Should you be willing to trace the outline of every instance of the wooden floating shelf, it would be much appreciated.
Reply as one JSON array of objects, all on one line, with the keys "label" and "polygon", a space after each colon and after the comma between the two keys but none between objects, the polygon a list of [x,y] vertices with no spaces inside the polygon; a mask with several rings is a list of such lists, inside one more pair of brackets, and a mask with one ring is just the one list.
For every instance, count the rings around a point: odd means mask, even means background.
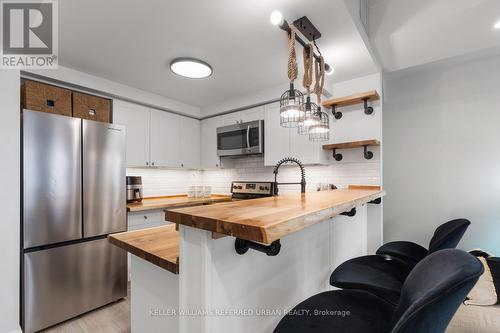
[{"label": "wooden floating shelf", "polygon": [[379,100],[380,98],[379,94],[375,91],[370,91],[368,92],[360,93],[348,96],[337,98],[329,99],[323,102],[323,107],[331,107],[334,105],[338,107],[342,107],[359,104],[363,103],[365,99],[372,101]]},{"label": "wooden floating shelf", "polygon": [[373,158],[373,153],[370,151],[368,151],[368,147],[373,146],[380,146],[380,141],[373,139],[372,140],[368,140],[348,142],[332,144],[323,145],[323,150],[332,150],[332,154],[335,160],[340,161],[343,159],[342,154],[336,152],[337,149],[341,149],[364,148],[364,158],[369,159]]},{"label": "wooden floating shelf", "polygon": [[342,107],[354,105],[362,103],[364,104],[364,110],[365,114],[369,115],[373,113],[373,107],[368,106],[368,101],[373,101],[381,99],[379,95],[375,90],[343,97],[326,100],[322,103],[323,107],[332,108],[332,113],[336,119],[342,119],[342,112],[335,111],[338,107]]}]

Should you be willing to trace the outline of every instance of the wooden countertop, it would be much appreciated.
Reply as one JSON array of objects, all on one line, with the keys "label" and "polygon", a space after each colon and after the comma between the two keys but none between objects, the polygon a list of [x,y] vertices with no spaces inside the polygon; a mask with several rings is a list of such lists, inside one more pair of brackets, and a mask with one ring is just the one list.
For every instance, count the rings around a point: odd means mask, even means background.
[{"label": "wooden countertop", "polygon": [[179,234],[174,223],[169,225],[109,235],[108,238],[111,243],[135,255],[175,274],[179,274]]},{"label": "wooden countertop", "polygon": [[150,210],[163,209],[175,207],[188,206],[192,206],[215,203],[220,202],[224,202],[231,201],[231,196],[227,195],[221,195],[215,194],[210,197],[204,198],[190,198],[186,195],[181,195],[158,197],[145,198],[139,203],[127,203],[127,212],[134,212]]},{"label": "wooden countertop", "polygon": [[303,194],[290,194],[273,197],[249,200],[237,201],[209,206],[204,206],[175,209],[166,212],[166,219],[175,223],[258,242],[268,244],[292,233],[350,210],[355,206],[372,201],[385,195],[384,191],[377,189],[341,189],[332,191],[310,192]]}]

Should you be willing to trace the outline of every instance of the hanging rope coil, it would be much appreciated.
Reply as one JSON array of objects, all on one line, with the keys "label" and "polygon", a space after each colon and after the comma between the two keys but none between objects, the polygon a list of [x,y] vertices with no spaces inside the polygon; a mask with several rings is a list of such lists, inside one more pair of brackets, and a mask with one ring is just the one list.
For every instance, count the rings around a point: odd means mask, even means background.
[{"label": "hanging rope coil", "polygon": [[311,87],[313,79],[313,63],[314,59],[313,57],[314,51],[313,46],[311,43],[308,48],[303,48],[303,56],[304,70],[303,85],[307,92],[308,97],[309,96],[311,91]]},{"label": "hanging rope coil", "polygon": [[323,91],[325,76],[325,62],[323,56],[320,56],[320,62],[316,61],[315,64],[315,80],[316,78],[315,87],[315,93],[317,96],[317,103],[319,107],[321,104],[321,96]]},{"label": "hanging rope coil", "polygon": [[297,78],[298,74],[298,67],[296,53],[295,49],[296,35],[296,28],[292,26],[290,26],[290,33],[287,33],[288,37],[289,46],[288,63],[288,77],[290,81],[294,81]]}]

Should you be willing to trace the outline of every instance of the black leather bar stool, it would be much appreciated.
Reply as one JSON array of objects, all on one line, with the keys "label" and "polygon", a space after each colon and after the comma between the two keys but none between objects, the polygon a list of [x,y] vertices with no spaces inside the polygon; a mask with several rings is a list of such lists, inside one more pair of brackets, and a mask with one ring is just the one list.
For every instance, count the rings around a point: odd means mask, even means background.
[{"label": "black leather bar stool", "polygon": [[383,245],[376,251],[376,254],[389,256],[402,261],[413,267],[428,254],[443,249],[450,248],[454,248],[457,246],[471,222],[466,219],[455,219],[440,225],[435,231],[433,236],[430,241],[428,250],[418,244],[408,241],[400,241],[390,242]]},{"label": "black leather bar stool", "polygon": [[368,291],[377,295],[388,301],[392,304],[397,305],[400,297],[400,292],[404,282],[413,267],[420,261],[429,254],[445,248],[452,248],[456,247],[471,222],[464,219],[457,219],[448,222],[438,227],[435,232],[430,242],[429,250],[411,242],[392,242],[382,246],[377,252],[377,255],[371,255],[355,258],[347,261],[337,267],[330,277],[330,285],[344,289],[360,289]]},{"label": "black leather bar stool", "polygon": [[443,333],[457,309],[475,284],[483,271],[483,266],[475,257],[463,251],[455,249],[446,249],[431,254],[418,263],[409,275],[403,286],[399,303],[396,308],[381,298],[366,291],[358,290],[339,290],[326,292],[313,296],[299,304],[282,319],[274,330],[275,333],[333,333],[337,332],[362,333]]}]

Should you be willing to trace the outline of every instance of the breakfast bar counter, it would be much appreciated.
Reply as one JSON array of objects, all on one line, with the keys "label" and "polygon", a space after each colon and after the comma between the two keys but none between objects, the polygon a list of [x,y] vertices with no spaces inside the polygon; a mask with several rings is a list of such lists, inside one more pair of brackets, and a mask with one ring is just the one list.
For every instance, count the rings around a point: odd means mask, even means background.
[{"label": "breakfast bar counter", "polygon": [[[378,199],[386,195],[382,189],[373,187],[352,187],[339,190],[290,194],[256,199],[226,202],[194,207],[165,209],[165,220],[176,223],[161,227],[110,235],[110,242],[134,254],[131,261],[131,318],[132,332],[217,332],[264,333],[271,332],[287,310],[311,295],[331,289],[329,277],[333,269],[345,260],[372,252],[382,243],[382,205]],[[280,247],[276,253],[263,253],[254,249],[279,242]],[[253,243],[247,251],[238,251],[238,242]],[[221,234],[227,237],[213,237]]]},{"label": "breakfast bar counter", "polygon": [[250,200],[245,200],[209,206],[202,206],[170,210],[166,212],[166,220],[179,224],[261,243],[268,244],[290,234],[348,211],[357,206],[381,198],[385,193],[380,189],[339,189],[332,191],[297,193]]}]

